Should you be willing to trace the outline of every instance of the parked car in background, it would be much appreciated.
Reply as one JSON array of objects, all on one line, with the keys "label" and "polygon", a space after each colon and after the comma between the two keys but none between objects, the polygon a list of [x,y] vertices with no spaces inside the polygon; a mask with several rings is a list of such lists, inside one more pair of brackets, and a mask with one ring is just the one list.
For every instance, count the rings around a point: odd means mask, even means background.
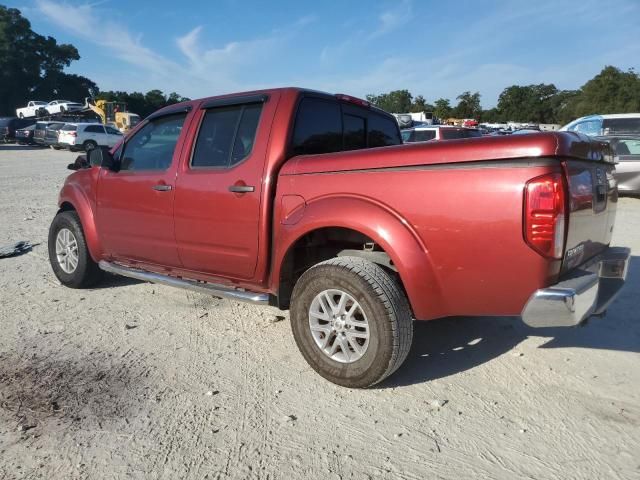
[{"label": "parked car in background", "polygon": [[635,135],[628,135],[606,136],[598,137],[598,139],[609,142],[614,153],[614,157],[617,163],[615,173],[615,177],[617,181],[620,194],[635,195],[640,195],[640,133]]},{"label": "parked car in background", "polygon": [[44,146],[44,142],[45,134],[47,126],[57,122],[39,121],[35,123],[34,137],[33,139],[35,144],[39,145]]},{"label": "parked car in background", "polygon": [[[58,211],[49,229],[48,250],[52,269],[62,284],[74,288],[90,287],[100,280],[103,271],[214,295],[291,310],[290,321],[296,343],[310,366],[328,380],[351,388],[375,385],[398,369],[411,349],[414,319],[424,321],[453,316],[519,315],[531,327],[570,327],[604,311],[625,282],[630,249],[610,247],[617,205],[615,182],[606,182],[614,168],[609,146],[584,136],[565,132],[402,145],[398,123],[391,115],[354,97],[288,88],[249,92],[189,101],[164,108],[150,115],[114,149],[96,148],[76,160],[58,198]],[[574,201],[586,181],[591,189],[588,201]]]},{"label": "parked car in background", "polygon": [[11,117],[4,117],[0,119],[0,141],[6,143],[10,143],[15,142],[16,138],[15,135],[17,130],[26,127],[30,125],[35,124],[35,119]]},{"label": "parked car in background", "polygon": [[49,114],[55,114],[62,113],[79,111],[84,109],[84,105],[76,102],[72,102],[67,100],[54,100],[49,102],[46,109]]},{"label": "parked car in background", "polygon": [[562,127],[559,131],[573,131],[585,134],[591,136],[603,136],[623,134],[640,134],[640,113],[627,113],[623,114],[592,115],[579,118]]},{"label": "parked car in background", "polygon": [[401,134],[404,143],[413,143],[418,142],[446,140],[483,137],[482,130],[474,128],[457,127],[453,126],[439,125],[441,126],[420,126],[402,130]]},{"label": "parked car in background", "polygon": [[66,123],[60,130],[58,140],[58,144],[73,151],[81,149],[87,151],[91,150],[99,146],[113,147],[122,139],[123,135],[119,130],[108,125],[104,125],[96,123]]},{"label": "parked car in background", "polygon": [[516,135],[526,134],[530,134],[541,133],[539,129],[524,128],[513,131],[511,134]]},{"label": "parked car in background", "polygon": [[43,144],[50,147],[54,149],[58,149],[62,148],[58,143],[58,138],[59,130],[66,124],[63,122],[51,122],[46,126]]},{"label": "parked car in background", "polygon": [[16,130],[16,140],[18,144],[27,145],[31,145],[35,144],[34,140],[35,124],[24,128]]},{"label": "parked car in background", "polygon": [[25,118],[34,117],[38,116],[40,112],[48,106],[47,102],[43,101],[29,101],[26,107],[16,109],[16,113],[17,117],[21,118]]}]

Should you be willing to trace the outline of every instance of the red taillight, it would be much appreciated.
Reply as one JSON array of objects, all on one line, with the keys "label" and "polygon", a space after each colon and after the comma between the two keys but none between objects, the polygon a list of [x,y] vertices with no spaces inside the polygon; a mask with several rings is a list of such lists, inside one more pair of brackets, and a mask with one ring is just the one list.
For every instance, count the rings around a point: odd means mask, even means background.
[{"label": "red taillight", "polygon": [[534,178],[527,183],[525,189],[524,234],[526,242],[535,250],[546,257],[561,259],[563,254],[565,235],[565,189],[562,174],[555,173]]}]

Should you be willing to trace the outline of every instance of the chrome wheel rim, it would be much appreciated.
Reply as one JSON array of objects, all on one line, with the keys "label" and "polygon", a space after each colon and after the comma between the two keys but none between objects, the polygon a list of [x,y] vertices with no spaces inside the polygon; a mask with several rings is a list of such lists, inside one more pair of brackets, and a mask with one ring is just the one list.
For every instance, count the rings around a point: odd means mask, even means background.
[{"label": "chrome wheel rim", "polygon": [[309,310],[309,325],[313,339],[318,347],[326,356],[340,363],[352,363],[358,360],[365,354],[369,344],[370,332],[369,324],[365,313],[361,306],[350,294],[338,289],[329,289],[321,292],[312,300]]},{"label": "chrome wheel rim", "polygon": [[77,241],[73,233],[68,228],[62,228],[58,233],[56,237],[56,255],[58,263],[61,268],[65,273],[70,274],[76,270],[78,263],[78,248]]}]

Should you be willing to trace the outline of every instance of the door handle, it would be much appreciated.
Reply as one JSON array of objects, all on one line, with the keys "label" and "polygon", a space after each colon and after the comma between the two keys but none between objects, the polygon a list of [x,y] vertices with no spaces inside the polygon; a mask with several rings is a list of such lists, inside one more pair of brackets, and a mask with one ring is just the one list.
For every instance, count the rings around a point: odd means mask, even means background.
[{"label": "door handle", "polygon": [[171,185],[161,184],[157,184],[159,185],[154,185],[152,188],[157,191],[168,191],[172,190],[172,186]]},{"label": "door handle", "polygon": [[228,187],[229,192],[240,193],[248,193],[256,191],[254,186],[244,185],[232,185]]}]

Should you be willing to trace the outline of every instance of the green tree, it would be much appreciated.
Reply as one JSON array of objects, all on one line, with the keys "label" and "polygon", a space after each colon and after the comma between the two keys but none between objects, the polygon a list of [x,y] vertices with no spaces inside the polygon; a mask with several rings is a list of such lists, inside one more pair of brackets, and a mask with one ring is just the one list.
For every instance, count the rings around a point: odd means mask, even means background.
[{"label": "green tree", "polygon": [[613,66],[606,66],[601,72],[582,86],[578,94],[571,101],[572,114],[576,117],[592,114],[627,113],[640,111],[640,76],[632,69],[625,72]]},{"label": "green tree", "polygon": [[370,94],[365,97],[372,104],[390,113],[406,113],[411,111],[412,105],[412,96],[410,92],[406,90],[397,90],[378,95]]},{"label": "green tree", "polygon": [[481,112],[480,98],[481,96],[479,92],[472,93],[469,91],[465,91],[457,97],[458,103],[454,111],[456,117],[461,118],[473,118],[477,119],[480,118]]},{"label": "green tree", "polygon": [[69,76],[62,72],[71,62],[80,58],[78,51],[74,46],[67,44],[58,44],[53,37],[45,37],[34,32],[29,21],[23,17],[19,10],[0,5],[0,114],[13,115],[17,107],[24,106],[27,101],[33,99],[35,94],[45,95],[44,100],[56,96],[54,92],[63,91],[69,94],[71,100],[80,100],[86,96],[90,96],[93,90],[98,88],[89,79],[76,75]]},{"label": "green tree", "polygon": [[439,98],[434,103],[434,108],[433,112],[436,117],[442,120],[452,117],[452,108],[449,99]]}]

